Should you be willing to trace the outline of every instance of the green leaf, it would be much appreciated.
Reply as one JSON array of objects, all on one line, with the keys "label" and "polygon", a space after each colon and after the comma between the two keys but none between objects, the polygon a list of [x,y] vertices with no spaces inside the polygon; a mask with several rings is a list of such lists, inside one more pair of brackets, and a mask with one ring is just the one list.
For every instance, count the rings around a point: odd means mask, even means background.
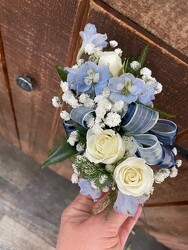
[{"label": "green leaf", "polygon": [[82,136],[86,137],[87,131],[87,129],[78,124],[75,125],[75,126],[78,131],[78,133]]},{"label": "green leaf", "polygon": [[158,112],[158,113],[167,117],[170,118],[176,117],[176,115],[172,114],[166,112],[161,110],[154,107],[149,106],[139,102],[140,101],[136,101],[136,103],[140,104],[146,107]]},{"label": "green leaf", "polygon": [[152,109],[153,109],[153,110],[158,112],[158,113],[167,117],[168,118],[172,118],[176,117],[176,115],[169,113],[166,112],[159,109],[152,107],[154,108],[148,107]]},{"label": "green leaf", "polygon": [[127,250],[132,250],[132,246],[131,243],[124,249]]},{"label": "green leaf", "polygon": [[59,76],[62,81],[66,81],[67,79],[68,72],[63,68],[61,66],[57,65],[56,68],[56,70]]},{"label": "green leaf", "polygon": [[124,72],[125,67],[126,59],[125,59],[120,70],[118,74],[118,76],[121,76],[125,71]]},{"label": "green leaf", "polygon": [[128,64],[129,60],[129,58],[127,58],[124,65],[124,72],[127,73]]},{"label": "green leaf", "polygon": [[141,69],[144,65],[144,63],[146,59],[148,52],[148,50],[149,46],[147,45],[143,50],[142,48],[141,54],[139,58],[139,62],[141,65]]},{"label": "green leaf", "polygon": [[52,147],[49,151],[48,156],[48,157],[52,155],[61,145],[67,142],[67,135],[63,134],[62,133],[59,137],[54,140]]},{"label": "green leaf", "polygon": [[67,143],[62,144],[59,148],[57,148],[55,152],[49,156],[47,160],[42,164],[41,169],[43,169],[48,166],[54,164],[62,162],[67,159],[76,154],[77,152],[76,148],[71,146],[70,144],[66,142]]},{"label": "green leaf", "polygon": [[87,129],[78,124],[75,125],[75,126],[78,132],[79,136],[79,141],[85,144],[86,143],[86,139]]}]

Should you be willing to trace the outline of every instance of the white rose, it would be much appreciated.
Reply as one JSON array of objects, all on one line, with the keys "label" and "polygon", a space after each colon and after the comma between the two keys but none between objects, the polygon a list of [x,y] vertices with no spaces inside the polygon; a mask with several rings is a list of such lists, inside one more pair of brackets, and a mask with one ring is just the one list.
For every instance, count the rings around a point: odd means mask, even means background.
[{"label": "white rose", "polygon": [[117,184],[119,190],[123,193],[127,195],[131,195],[137,197],[138,197],[144,194],[149,194],[152,188],[154,180],[154,176],[153,171],[149,166],[145,164],[145,160],[141,158],[133,157],[129,157],[116,167],[114,171],[114,178]]},{"label": "white rose", "polygon": [[109,67],[109,69],[112,75],[114,76],[118,76],[118,74],[120,70],[122,67],[122,61],[119,55],[116,53],[112,51],[113,52],[101,52],[100,57],[98,64],[99,66],[104,65],[110,66]]},{"label": "white rose", "polygon": [[86,156],[89,160],[90,161],[96,163],[112,164],[112,163],[116,162],[122,158],[125,152],[125,145],[123,140],[121,136],[117,133],[110,129],[106,130],[103,130],[101,133],[97,134],[93,134],[91,129],[89,129],[87,133],[87,139]]}]

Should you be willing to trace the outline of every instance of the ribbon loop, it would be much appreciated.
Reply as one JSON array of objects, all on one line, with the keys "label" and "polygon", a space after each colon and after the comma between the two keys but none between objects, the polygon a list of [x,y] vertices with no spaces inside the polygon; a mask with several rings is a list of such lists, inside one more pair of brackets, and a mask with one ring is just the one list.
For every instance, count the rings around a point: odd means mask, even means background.
[{"label": "ribbon loop", "polygon": [[163,153],[163,157],[162,155],[161,161],[158,165],[157,163],[157,166],[165,168],[170,168],[176,165],[176,157],[172,150],[169,148],[163,145],[162,144]]},{"label": "ribbon loop", "polygon": [[134,135],[134,139],[133,139],[137,147],[140,157],[144,158],[149,165],[158,165],[161,161],[161,159],[163,155],[163,150],[161,145],[156,136],[148,134],[143,134],[139,135]]},{"label": "ribbon loop", "polygon": [[75,123],[74,125],[73,121],[64,121],[63,125],[67,136],[69,136],[71,132],[75,131],[76,130]]},{"label": "ribbon loop", "polygon": [[94,117],[94,109],[89,108],[82,106],[71,110],[70,116],[72,120],[84,127],[87,128],[87,122],[90,118]]},{"label": "ribbon loop", "polygon": [[158,119],[157,123],[152,128],[149,132],[157,136],[158,140],[163,143],[169,145],[173,145],[175,141],[177,132],[177,125],[173,122],[169,120],[163,119]]},{"label": "ribbon loop", "polygon": [[159,117],[159,113],[143,105],[135,103],[131,103],[129,106],[128,110],[125,115],[122,119],[122,127],[123,131],[128,132],[134,134],[143,134],[150,130],[157,122],[157,121]]}]

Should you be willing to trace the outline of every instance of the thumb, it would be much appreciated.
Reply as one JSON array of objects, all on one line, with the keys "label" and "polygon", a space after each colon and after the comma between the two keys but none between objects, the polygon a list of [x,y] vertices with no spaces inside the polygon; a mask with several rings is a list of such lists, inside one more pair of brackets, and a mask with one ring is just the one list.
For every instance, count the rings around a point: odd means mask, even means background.
[{"label": "thumb", "polygon": [[119,230],[119,235],[122,246],[124,246],[130,233],[135,225],[142,212],[142,206],[140,205],[137,211],[137,212],[134,217],[130,217],[125,221],[124,222],[121,226]]}]

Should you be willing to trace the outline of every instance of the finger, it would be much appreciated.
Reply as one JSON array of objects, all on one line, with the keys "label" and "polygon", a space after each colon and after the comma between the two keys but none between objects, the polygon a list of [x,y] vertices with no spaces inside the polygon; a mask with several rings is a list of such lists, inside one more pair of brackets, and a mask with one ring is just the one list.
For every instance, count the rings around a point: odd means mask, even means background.
[{"label": "finger", "polygon": [[142,208],[141,205],[140,205],[137,211],[137,212],[134,217],[131,217],[127,218],[127,220],[122,224],[120,228],[119,233],[120,240],[122,244],[123,247],[129,235],[136,223],[142,212]]},{"label": "finger", "polygon": [[85,195],[79,194],[73,201],[66,209],[64,214],[69,215],[73,217],[75,216],[79,216],[81,214],[91,214],[95,203],[94,203],[92,198],[88,195],[87,196]]},{"label": "finger", "polygon": [[[129,216],[123,213],[116,212],[115,210],[111,210],[107,218],[105,223],[109,224],[111,230],[112,228],[113,232],[115,229],[118,233],[119,229],[124,222],[128,217]],[[101,214],[101,217],[102,215],[105,219],[106,211],[105,209]]]}]

